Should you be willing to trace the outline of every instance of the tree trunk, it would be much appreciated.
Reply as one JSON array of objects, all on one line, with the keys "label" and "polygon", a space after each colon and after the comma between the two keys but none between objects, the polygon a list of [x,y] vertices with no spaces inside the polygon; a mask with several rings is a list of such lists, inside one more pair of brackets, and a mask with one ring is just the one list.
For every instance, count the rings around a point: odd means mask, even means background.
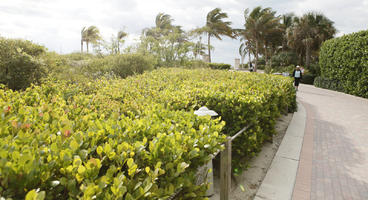
[{"label": "tree trunk", "polygon": [[248,59],[249,65],[250,67],[251,59],[251,52],[249,51],[251,51],[249,47],[248,50]]},{"label": "tree trunk", "polygon": [[210,33],[208,33],[208,55],[209,63],[211,63],[211,56],[210,43]]},{"label": "tree trunk", "polygon": [[259,50],[259,44],[257,40],[256,43],[256,48],[255,57],[254,72],[257,72],[258,56]]},{"label": "tree trunk", "polygon": [[309,67],[310,63],[310,47],[308,44],[306,47],[306,56],[305,67]]},{"label": "tree trunk", "polygon": [[81,40],[81,53],[83,53],[83,40]]},{"label": "tree trunk", "polygon": [[117,53],[120,54],[120,47],[119,40],[117,40]]},{"label": "tree trunk", "polygon": [[90,42],[86,41],[87,51],[87,55],[89,52],[89,43]]},{"label": "tree trunk", "polygon": [[298,57],[299,59],[299,65],[302,66],[303,64],[303,56],[301,52]]}]

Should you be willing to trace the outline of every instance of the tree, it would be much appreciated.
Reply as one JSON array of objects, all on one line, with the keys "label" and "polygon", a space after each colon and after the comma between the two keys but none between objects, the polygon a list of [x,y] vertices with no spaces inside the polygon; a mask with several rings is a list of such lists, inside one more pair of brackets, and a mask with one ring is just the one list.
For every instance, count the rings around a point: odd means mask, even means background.
[{"label": "tree", "polygon": [[247,53],[248,53],[248,49],[246,45],[244,44],[246,43],[241,43],[240,47],[239,48],[239,53],[241,57],[241,65],[242,65],[244,64],[244,60]]},{"label": "tree", "polygon": [[333,26],[333,22],[326,17],[322,14],[313,12],[305,13],[301,18],[296,18],[295,22],[289,31],[288,36],[289,42],[288,42],[290,46],[299,51],[299,56],[305,55],[305,65],[309,67],[310,65],[311,56],[313,52],[318,52],[321,45],[325,40],[330,39],[334,36],[336,32],[336,28]]},{"label": "tree", "polygon": [[206,45],[202,43],[202,37],[200,37],[198,41],[193,45],[193,50],[192,48],[193,54],[195,59],[197,59],[198,55],[204,55],[205,53],[205,49],[206,49],[205,47]]},{"label": "tree", "polygon": [[214,37],[220,40],[222,40],[221,36],[223,35],[232,38],[234,38],[234,32],[232,28],[230,27],[231,23],[232,22],[226,21],[222,21],[227,18],[229,18],[228,17],[227,13],[223,12],[222,12],[220,8],[215,8],[207,14],[206,23],[207,24],[203,27],[195,30],[198,34],[206,33],[208,38],[208,51],[209,61],[211,64],[211,46],[210,41],[211,37]]},{"label": "tree", "polygon": [[86,37],[85,33],[86,35],[86,27],[83,27],[81,31],[81,53],[83,53],[83,44],[85,40],[85,35]]},{"label": "tree", "polygon": [[[269,8],[264,8],[263,10],[261,6],[254,8],[250,14],[248,14],[248,9],[244,10],[245,27],[245,31],[244,35],[255,47],[255,51],[254,55],[256,61],[254,67],[254,71],[258,70],[257,69],[257,64],[259,56],[261,53],[263,45],[265,45],[267,35],[268,35],[276,31],[275,30],[279,29],[279,18],[274,16],[276,12]],[[266,46],[268,45],[266,42]]]},{"label": "tree", "polygon": [[163,30],[170,30],[172,28],[172,24],[171,24],[173,20],[170,15],[162,13],[159,13],[156,17],[155,22],[156,28]]},{"label": "tree", "polygon": [[[99,30],[96,26],[91,26],[86,29],[84,26],[81,32],[81,38],[82,36],[81,42],[81,46],[83,46],[83,41],[86,42],[87,50],[87,54],[89,51],[89,43],[95,44],[99,43],[98,42],[101,38]],[[81,47],[81,51],[83,52],[83,47]]]},{"label": "tree", "polygon": [[191,50],[191,48],[194,44],[188,41],[188,36],[186,32],[182,30],[181,26],[172,25],[173,20],[169,14],[160,13],[156,16],[155,23],[155,27],[148,28],[144,29],[141,38],[141,42],[137,50],[144,54],[148,53],[154,55],[157,59],[158,65],[167,65],[172,66],[178,62],[182,62],[188,58],[188,54]]},{"label": "tree", "polygon": [[123,43],[124,42],[123,38],[124,38],[128,35],[127,33],[123,31],[119,31],[117,35],[117,50],[120,55],[120,43]]},{"label": "tree", "polygon": [[281,27],[283,30],[283,36],[282,47],[282,51],[286,51],[288,47],[288,40],[287,33],[289,29],[293,26],[294,20],[297,17],[292,13],[288,13],[281,16]]}]

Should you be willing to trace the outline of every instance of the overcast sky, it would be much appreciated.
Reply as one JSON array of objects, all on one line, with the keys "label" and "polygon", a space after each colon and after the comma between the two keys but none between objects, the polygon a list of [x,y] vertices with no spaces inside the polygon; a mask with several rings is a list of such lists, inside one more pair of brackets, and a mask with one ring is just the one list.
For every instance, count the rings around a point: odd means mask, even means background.
[{"label": "overcast sky", "polygon": [[[96,25],[99,29],[104,39],[108,40],[120,30],[125,30],[129,35],[125,46],[136,42],[143,28],[154,26],[155,16],[160,12],[171,15],[174,20],[173,24],[182,26],[186,31],[204,25],[207,12],[218,7],[228,14],[233,28],[242,28],[243,22],[243,11],[247,8],[251,9],[257,6],[270,7],[280,14],[292,12],[299,16],[310,11],[322,12],[327,17],[334,22],[338,32],[337,36],[361,30],[368,29],[368,0],[0,0],[0,36],[11,38],[24,38],[45,46],[50,50],[60,53],[67,53],[80,51],[80,32],[83,26]],[[213,61],[234,64],[234,59],[239,57],[238,51],[239,41],[225,38],[221,41],[213,40],[212,44],[215,48],[213,54]]]}]

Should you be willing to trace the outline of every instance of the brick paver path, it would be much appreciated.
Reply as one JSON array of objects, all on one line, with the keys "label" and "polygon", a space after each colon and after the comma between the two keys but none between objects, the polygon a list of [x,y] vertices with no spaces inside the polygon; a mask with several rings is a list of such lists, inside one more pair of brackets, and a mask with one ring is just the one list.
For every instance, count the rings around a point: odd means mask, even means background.
[{"label": "brick paver path", "polygon": [[307,113],[306,128],[296,182],[293,195],[293,199],[329,200],[354,199],[368,200],[368,99],[361,98],[328,90],[317,88],[307,85],[300,85],[297,97],[306,109]]}]

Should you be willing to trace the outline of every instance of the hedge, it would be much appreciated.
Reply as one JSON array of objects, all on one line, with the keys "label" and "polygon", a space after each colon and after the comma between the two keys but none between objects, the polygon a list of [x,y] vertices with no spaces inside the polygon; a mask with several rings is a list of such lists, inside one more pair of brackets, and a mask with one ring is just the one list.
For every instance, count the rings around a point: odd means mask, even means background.
[{"label": "hedge", "polygon": [[29,41],[16,39],[7,39],[0,37],[0,83],[4,84],[8,87],[15,90],[24,89],[29,86],[33,83],[38,83],[44,74],[44,70],[42,61],[40,58],[41,55],[45,53],[45,48],[42,46],[33,43]]},{"label": "hedge", "polygon": [[[233,147],[233,163],[235,167],[240,167],[239,159],[250,158],[258,152],[265,140],[269,140],[274,132],[275,120],[285,108],[296,109],[295,96],[291,78],[252,73],[227,72],[218,70],[187,70],[175,69],[162,69],[121,80],[99,80],[74,84],[51,81],[41,86],[35,86],[24,91],[0,90],[0,108],[2,109],[0,117],[0,197],[18,199],[26,198],[59,199],[165,199],[177,192],[177,199],[203,199],[209,183],[196,185],[197,169],[211,159],[211,155],[222,148],[220,144],[225,141],[225,133],[231,136],[247,124],[253,125],[249,131],[235,140]],[[215,119],[194,116],[193,111],[204,105],[218,112],[221,117]]]},{"label": "hedge", "polygon": [[209,67],[212,69],[228,70],[232,67],[231,66],[230,64],[218,63],[209,63]]},{"label": "hedge", "polygon": [[89,76],[96,77],[100,77],[103,75],[113,73],[113,74],[122,78],[133,75],[142,73],[145,71],[149,71],[153,69],[153,65],[154,61],[153,57],[148,55],[136,54],[131,53],[129,54],[125,54],[113,55],[107,56],[103,58],[96,58],[89,61],[82,65],[82,71]]},{"label": "hedge", "polygon": [[321,77],[329,79],[339,81],[343,90],[343,92],[363,97],[368,98],[368,30],[346,35],[341,37],[332,39],[327,41],[321,46],[320,57]]},{"label": "hedge", "polygon": [[340,81],[327,78],[323,77],[316,77],[314,81],[314,85],[317,87],[328,89],[332,90],[337,91],[343,92],[344,90]]}]

